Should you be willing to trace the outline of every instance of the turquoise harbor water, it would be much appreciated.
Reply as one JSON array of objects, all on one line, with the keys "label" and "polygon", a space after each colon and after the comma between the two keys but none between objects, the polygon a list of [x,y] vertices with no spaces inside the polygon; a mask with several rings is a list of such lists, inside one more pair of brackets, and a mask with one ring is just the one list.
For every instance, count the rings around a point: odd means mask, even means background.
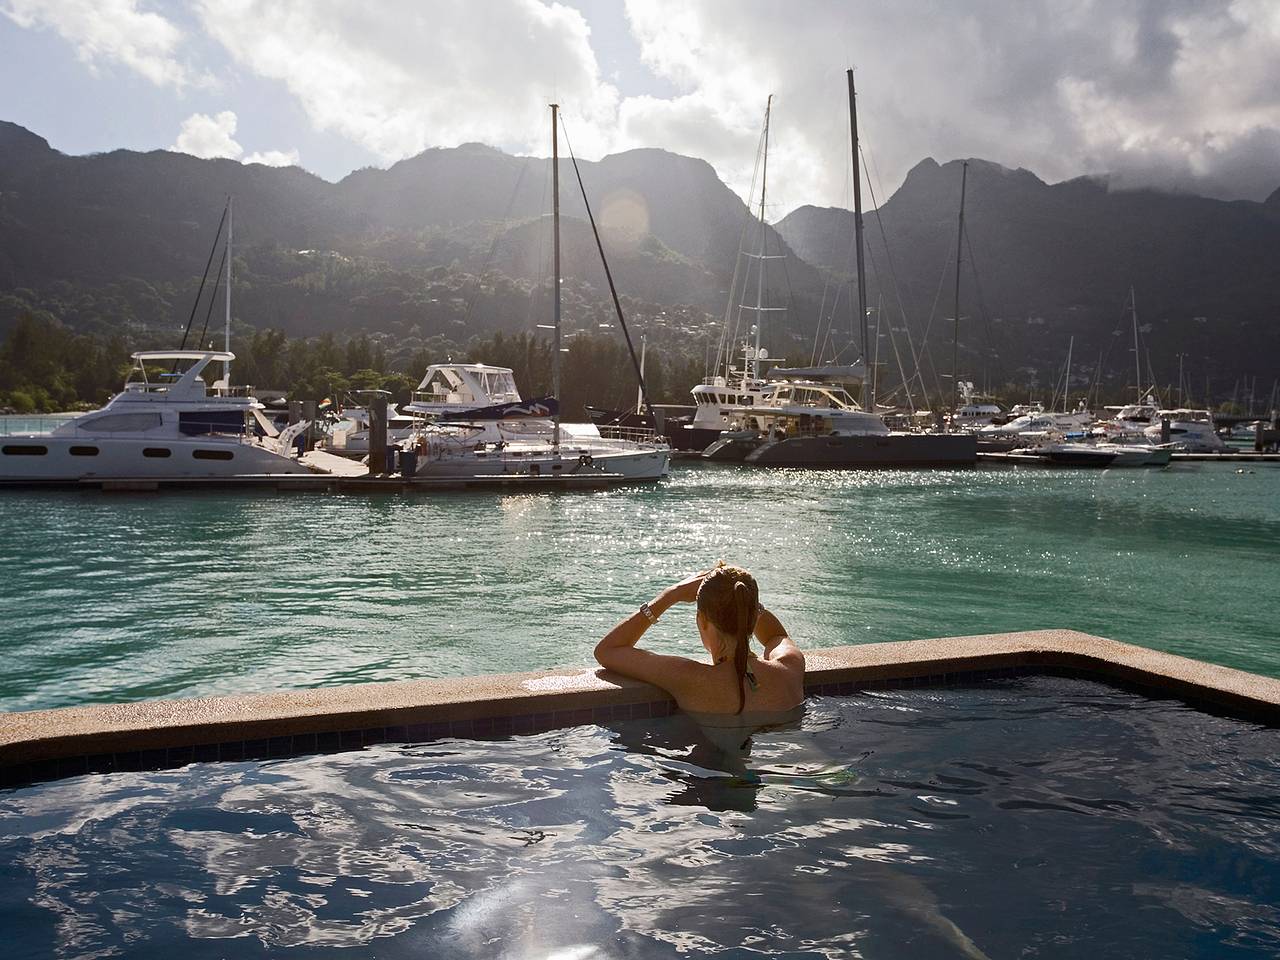
[{"label": "turquoise harbor water", "polygon": [[[1054,471],[1039,469],[866,472],[771,471],[683,463],[661,484],[573,494],[328,495],[218,492],[135,495],[0,490],[0,709],[16,710],[157,697],[188,696],[591,664],[592,645],[617,619],[682,574],[724,557],[755,570],[767,602],[808,647],[1063,626],[1280,677],[1280,468],[1189,464],[1158,471]],[[697,653],[691,611],[677,609],[649,633],[656,649]]]}]

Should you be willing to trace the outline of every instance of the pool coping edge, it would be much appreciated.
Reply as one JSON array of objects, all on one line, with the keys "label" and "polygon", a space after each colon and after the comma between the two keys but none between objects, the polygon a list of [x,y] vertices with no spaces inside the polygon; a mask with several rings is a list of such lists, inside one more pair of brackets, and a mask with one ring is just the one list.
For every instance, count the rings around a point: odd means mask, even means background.
[{"label": "pool coping edge", "polygon": [[[414,742],[452,736],[503,736],[576,725],[666,715],[676,709],[663,690],[601,670],[581,667],[512,674],[385,682],[230,696],[146,701],[0,714],[0,786],[99,771],[175,766],[199,760],[254,759],[359,748],[381,742]],[[1132,687],[1268,725],[1280,725],[1280,680],[1070,630],[1044,630],[847,646],[807,651],[806,690],[811,694],[844,694],[886,686],[951,684],[1016,673],[1064,673]]]}]

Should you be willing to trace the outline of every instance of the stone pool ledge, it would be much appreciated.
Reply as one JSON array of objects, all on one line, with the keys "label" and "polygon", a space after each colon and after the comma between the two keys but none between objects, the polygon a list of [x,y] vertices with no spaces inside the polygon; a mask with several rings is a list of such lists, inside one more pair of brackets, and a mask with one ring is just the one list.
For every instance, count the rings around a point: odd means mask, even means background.
[{"label": "stone pool ledge", "polygon": [[[259,759],[360,748],[377,743],[520,734],[561,727],[667,715],[675,706],[658,688],[582,666],[517,674],[365,684],[236,696],[139,702],[0,714],[0,786],[90,773],[161,768],[206,761]],[[875,688],[953,684],[993,677],[1033,673],[1066,674],[1134,687],[1261,723],[1280,726],[1280,680],[1273,679],[1068,630],[1051,630],[861,645],[807,651],[806,689],[812,694],[843,695]]]}]

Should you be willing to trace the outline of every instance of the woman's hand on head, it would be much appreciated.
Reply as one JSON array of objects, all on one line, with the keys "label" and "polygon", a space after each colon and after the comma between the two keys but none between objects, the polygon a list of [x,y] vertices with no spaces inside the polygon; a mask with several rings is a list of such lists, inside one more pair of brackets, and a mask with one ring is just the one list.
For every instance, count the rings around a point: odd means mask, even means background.
[{"label": "woman's hand on head", "polygon": [[666,592],[673,602],[680,603],[692,603],[696,601],[698,590],[706,576],[712,571],[704,570],[696,573],[691,574],[669,588]]}]

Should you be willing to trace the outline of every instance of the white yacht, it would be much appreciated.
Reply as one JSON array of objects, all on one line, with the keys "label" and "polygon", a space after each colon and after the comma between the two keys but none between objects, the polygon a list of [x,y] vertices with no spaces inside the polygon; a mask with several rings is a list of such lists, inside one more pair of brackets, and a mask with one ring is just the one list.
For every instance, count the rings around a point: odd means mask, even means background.
[{"label": "white yacht", "polygon": [[951,428],[966,431],[973,431],[1005,419],[1005,411],[990,397],[974,393],[974,383],[961,380],[958,387],[963,403],[956,411],[951,421]]},{"label": "white yacht", "polygon": [[670,446],[651,430],[580,423],[555,423],[558,402],[551,397],[525,401],[517,390],[512,369],[477,363],[431,364],[406,409],[422,419],[401,447],[418,451],[417,474],[428,477],[516,474],[553,475],[591,470],[633,480],[657,479],[670,473]]},{"label": "white yacht", "polygon": [[1153,443],[1161,442],[1163,430],[1162,420],[1169,419],[1169,442],[1182,452],[1199,453],[1227,452],[1234,449],[1216,433],[1211,412],[1207,410],[1179,408],[1158,411],[1157,421],[1143,430],[1144,435]]},{"label": "white yacht", "polygon": [[1049,411],[1035,411],[1024,413],[1006,423],[998,425],[990,425],[980,428],[978,432],[980,436],[991,438],[1016,438],[1022,436],[1038,436],[1047,433],[1074,433],[1082,431],[1094,420],[1082,401],[1074,412],[1060,413]]},{"label": "white yacht", "polygon": [[[225,351],[181,350],[134,352],[134,366],[122,390],[102,408],[64,421],[50,432],[0,436],[0,483],[47,483],[88,481],[205,479],[324,472],[298,460],[293,445],[308,423],[295,424],[279,435],[261,413],[261,405],[250,396],[232,396],[224,378],[211,393],[201,375],[211,362],[231,363],[235,355]],[[155,374],[156,367],[168,367],[172,372]]]},{"label": "white yacht", "polygon": [[[330,427],[324,446],[331,453],[354,459],[360,459],[368,456],[370,425],[368,409],[361,407],[349,407],[342,409],[339,420]],[[401,412],[392,405],[388,407],[387,439],[389,443],[398,443],[411,437],[418,422],[413,416]]]}]

